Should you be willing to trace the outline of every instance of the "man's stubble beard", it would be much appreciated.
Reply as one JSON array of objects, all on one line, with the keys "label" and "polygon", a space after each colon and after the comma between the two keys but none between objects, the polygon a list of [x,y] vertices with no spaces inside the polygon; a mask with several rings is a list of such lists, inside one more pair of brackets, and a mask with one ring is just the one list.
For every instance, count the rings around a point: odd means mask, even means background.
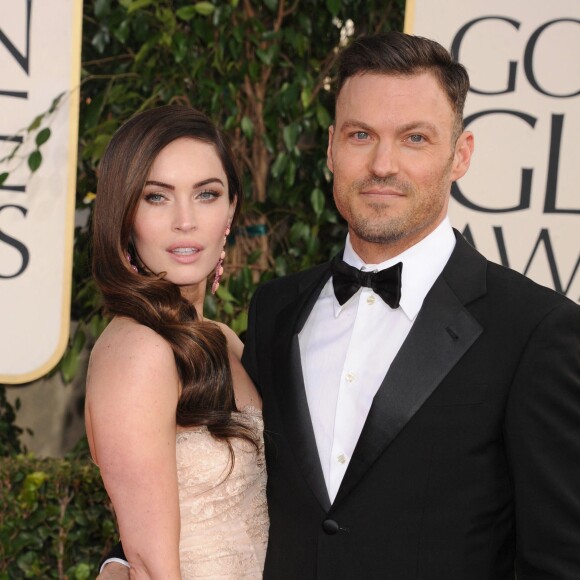
[{"label": "man's stubble beard", "polygon": [[[388,203],[368,202],[364,205],[366,209],[365,215],[353,209],[351,204],[343,205],[337,204],[339,211],[357,237],[367,242],[377,244],[389,244],[397,242],[406,235],[407,214],[390,216]],[[362,190],[368,189],[374,186],[394,189],[408,197],[416,196],[416,191],[412,184],[400,180],[393,176],[384,178],[372,177],[357,180],[348,186],[346,195],[337,195],[339,199],[351,200],[356,198]],[[374,214],[369,216],[370,211]]]},{"label": "man's stubble beard", "polygon": [[349,225],[349,229],[359,238],[369,243],[384,245],[391,245],[413,235],[429,226],[438,219],[446,203],[449,191],[444,191],[452,162],[452,157],[429,195],[421,194],[412,183],[401,180],[394,176],[382,178],[372,176],[353,182],[348,188],[347,196],[338,195],[339,199],[354,199],[358,196],[360,191],[376,186],[394,189],[402,193],[410,200],[415,200],[415,204],[409,203],[402,213],[397,215],[389,215],[389,203],[380,203],[366,202],[367,210],[372,211],[375,215],[362,215],[352,210],[352,205],[346,205],[341,212],[341,204],[337,204],[339,211]]}]

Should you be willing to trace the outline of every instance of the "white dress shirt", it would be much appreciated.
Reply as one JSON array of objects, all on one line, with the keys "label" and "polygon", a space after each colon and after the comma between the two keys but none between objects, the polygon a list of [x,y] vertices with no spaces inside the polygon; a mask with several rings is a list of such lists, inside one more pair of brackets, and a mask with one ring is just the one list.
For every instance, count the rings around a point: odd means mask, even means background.
[{"label": "white dress shirt", "polygon": [[365,264],[355,252],[347,235],[343,259],[352,266],[367,271],[379,271],[403,261],[400,308],[392,309],[370,288],[363,287],[342,306],[336,301],[331,278],[324,287],[309,317],[299,335],[300,351],[306,394],[323,473],[331,502],[335,498],[362,430],[375,395],[399,349],[408,335],[427,294],[447,262],[455,245],[455,237],[447,217],[431,234],[398,256],[379,264]]}]

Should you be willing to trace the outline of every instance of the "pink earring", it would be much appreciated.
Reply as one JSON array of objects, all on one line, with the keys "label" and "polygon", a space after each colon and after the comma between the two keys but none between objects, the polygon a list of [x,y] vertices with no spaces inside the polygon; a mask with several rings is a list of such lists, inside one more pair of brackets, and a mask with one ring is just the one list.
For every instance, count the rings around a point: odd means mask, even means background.
[{"label": "pink earring", "polygon": [[138,272],[138,270],[137,266],[133,263],[132,258],[129,252],[127,251],[125,254],[125,256],[130,265],[131,269],[135,272]]},{"label": "pink earring", "polygon": [[[224,249],[221,253],[215,269],[215,274],[211,289],[211,293],[215,294],[219,287],[221,278],[224,271],[223,264],[226,254]],[[228,223],[225,231],[224,242],[224,247],[228,236],[230,232],[230,224]]]}]

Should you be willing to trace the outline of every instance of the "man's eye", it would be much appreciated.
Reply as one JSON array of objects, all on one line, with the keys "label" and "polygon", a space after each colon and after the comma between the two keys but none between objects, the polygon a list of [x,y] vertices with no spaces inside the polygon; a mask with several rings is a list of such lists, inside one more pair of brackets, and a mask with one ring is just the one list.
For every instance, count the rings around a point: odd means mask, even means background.
[{"label": "man's eye", "polygon": [[416,134],[414,134],[410,136],[409,139],[412,143],[421,143],[424,141],[424,137],[422,135]]},{"label": "man's eye", "polygon": [[353,134],[353,136],[358,140],[364,140],[368,139],[369,136],[367,132],[362,131],[358,131]]}]

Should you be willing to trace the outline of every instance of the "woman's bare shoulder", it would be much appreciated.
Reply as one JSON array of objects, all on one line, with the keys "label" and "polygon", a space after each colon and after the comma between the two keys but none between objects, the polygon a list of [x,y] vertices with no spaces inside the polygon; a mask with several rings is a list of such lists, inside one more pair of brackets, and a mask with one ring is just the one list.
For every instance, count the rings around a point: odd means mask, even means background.
[{"label": "woman's bare shoulder", "polygon": [[92,357],[105,356],[115,358],[120,357],[133,356],[141,358],[157,352],[161,354],[171,354],[171,347],[159,334],[152,329],[129,318],[117,317],[112,320],[96,342],[92,352]]},{"label": "woman's bare shoulder", "polygon": [[140,379],[140,383],[149,381],[143,381],[148,375],[164,381],[173,381],[177,375],[174,356],[171,347],[167,341],[152,329],[131,319],[118,317],[112,320],[97,341],[91,352],[87,382],[89,386],[95,383],[102,385],[117,383],[121,381],[127,384],[136,384],[129,379]]},{"label": "woman's bare shoulder", "polygon": [[220,322],[214,322],[222,331],[227,339],[229,351],[237,356],[235,357],[241,358],[243,350],[243,343],[235,332],[228,326],[224,323]]}]

